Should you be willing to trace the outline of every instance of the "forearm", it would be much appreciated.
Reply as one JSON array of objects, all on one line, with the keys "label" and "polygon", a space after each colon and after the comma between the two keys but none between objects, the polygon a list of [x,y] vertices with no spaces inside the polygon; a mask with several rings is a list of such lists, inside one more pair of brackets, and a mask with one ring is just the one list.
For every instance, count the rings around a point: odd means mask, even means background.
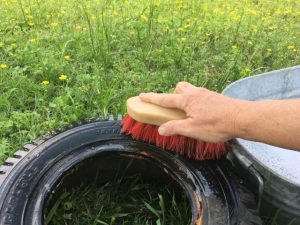
[{"label": "forearm", "polygon": [[267,100],[252,102],[244,102],[236,119],[236,136],[245,139],[262,142],[286,148],[298,150],[300,151],[300,99],[295,99],[291,100]]}]

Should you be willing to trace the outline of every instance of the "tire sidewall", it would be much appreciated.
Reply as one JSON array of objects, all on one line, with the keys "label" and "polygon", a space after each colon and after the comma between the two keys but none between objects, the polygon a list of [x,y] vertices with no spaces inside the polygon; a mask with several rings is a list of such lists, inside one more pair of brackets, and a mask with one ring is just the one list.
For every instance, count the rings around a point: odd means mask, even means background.
[{"label": "tire sidewall", "polygon": [[[128,141],[134,141],[128,136],[120,134],[120,121],[102,121],[87,124],[68,130],[52,137],[29,151],[27,155],[22,158],[5,177],[4,181],[0,185],[0,224],[9,225],[34,225],[23,222],[28,220],[24,216],[26,211],[28,206],[28,202],[32,202],[36,197],[32,199],[32,193],[36,192],[39,182],[43,177],[51,168],[58,163],[62,163],[64,159],[75,152],[85,148],[86,146],[109,142]],[[198,162],[194,162],[183,157],[178,157],[160,150],[157,150],[158,154],[169,154],[169,158],[173,157],[175,161],[178,160],[189,168],[193,175],[201,196],[201,202],[203,206],[202,217],[202,225],[221,225],[238,224],[239,210],[235,211],[233,217],[231,208],[240,208],[239,202],[237,201],[238,197],[230,181],[226,179],[226,174],[219,172],[223,169],[214,163]]]}]

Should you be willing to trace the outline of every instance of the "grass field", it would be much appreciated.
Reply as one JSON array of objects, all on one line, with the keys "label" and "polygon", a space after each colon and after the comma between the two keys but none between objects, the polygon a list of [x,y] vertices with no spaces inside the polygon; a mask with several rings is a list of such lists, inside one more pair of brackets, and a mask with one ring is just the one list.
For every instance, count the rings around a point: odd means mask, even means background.
[{"label": "grass field", "polygon": [[47,132],[69,123],[101,115],[125,113],[125,99],[142,91],[169,92],[178,81],[185,80],[197,85],[220,91],[228,84],[243,77],[294,65],[300,64],[300,0],[186,0],[182,1],[164,0],[141,1],[77,0],[72,1],[62,0],[0,0],[0,164],[24,144]]}]

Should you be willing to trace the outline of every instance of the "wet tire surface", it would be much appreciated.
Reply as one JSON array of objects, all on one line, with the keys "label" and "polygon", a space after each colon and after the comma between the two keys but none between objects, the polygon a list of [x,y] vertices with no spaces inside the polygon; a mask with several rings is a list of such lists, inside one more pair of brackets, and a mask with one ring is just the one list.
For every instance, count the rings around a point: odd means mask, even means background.
[{"label": "wet tire surface", "polygon": [[129,136],[120,134],[120,121],[110,118],[105,121],[92,122],[69,129],[63,132],[42,137],[31,144],[25,145],[23,149],[15,153],[14,157],[7,159],[4,165],[0,166],[0,225],[42,225],[49,195],[62,183],[63,177],[75,170],[77,165],[84,161],[96,157],[100,158],[109,155],[118,155],[122,157],[131,157],[148,161],[165,171],[164,176],[170,176],[183,188],[189,197],[191,203],[192,219],[191,225],[200,224],[200,217],[203,225],[232,225],[236,224],[249,225],[258,225],[262,223],[255,208],[256,204],[253,195],[242,186],[239,179],[233,174],[230,163],[225,159],[218,161],[194,161],[162,150],[152,145],[132,140]]}]

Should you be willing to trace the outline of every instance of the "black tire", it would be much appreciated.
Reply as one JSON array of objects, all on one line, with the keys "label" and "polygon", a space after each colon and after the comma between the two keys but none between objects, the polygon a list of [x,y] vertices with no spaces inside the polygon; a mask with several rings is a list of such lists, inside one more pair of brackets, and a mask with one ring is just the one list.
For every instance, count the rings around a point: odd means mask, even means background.
[{"label": "black tire", "polygon": [[[202,225],[232,225],[236,224],[249,225],[258,225],[262,224],[253,203],[254,197],[246,189],[242,189],[238,178],[230,172],[230,166],[226,159],[215,162],[197,162],[162,150],[152,145],[132,140],[129,136],[120,134],[120,120],[111,120],[94,122],[69,129],[61,133],[39,139],[32,144],[25,145],[24,149],[16,152],[13,158],[9,158],[0,168],[0,225],[43,225],[45,209],[61,185],[72,182],[81,182],[73,175],[80,170],[81,178],[95,170],[95,166],[88,169],[86,165],[102,166],[107,173],[107,177],[102,179],[108,179],[112,176],[109,170],[109,163],[119,164],[125,157],[143,161],[137,164],[134,171],[138,168],[153,178],[174,179],[187,194],[191,202],[192,214],[192,225],[199,223],[201,215]],[[155,173],[148,170],[144,161],[160,169]],[[111,157],[111,163],[100,159],[104,157]],[[91,160],[101,160],[93,164]]]}]

